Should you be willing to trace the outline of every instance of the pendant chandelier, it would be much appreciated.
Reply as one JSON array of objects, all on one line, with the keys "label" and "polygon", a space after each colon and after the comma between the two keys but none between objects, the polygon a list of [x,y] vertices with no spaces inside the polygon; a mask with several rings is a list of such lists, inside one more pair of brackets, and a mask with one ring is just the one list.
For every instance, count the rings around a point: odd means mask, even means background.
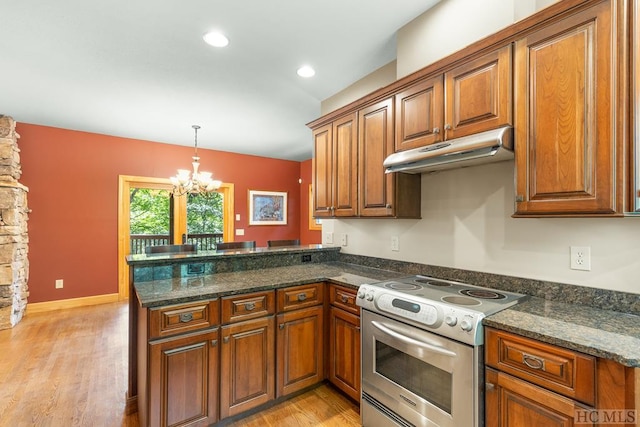
[{"label": "pendant chandelier", "polygon": [[192,163],[193,171],[183,169],[179,169],[177,175],[170,178],[173,188],[173,194],[179,196],[187,194],[207,195],[212,193],[219,189],[222,184],[220,180],[212,180],[212,172],[199,172],[199,162],[200,158],[197,152],[197,133],[201,126],[197,125],[191,125],[195,132],[195,152]]}]

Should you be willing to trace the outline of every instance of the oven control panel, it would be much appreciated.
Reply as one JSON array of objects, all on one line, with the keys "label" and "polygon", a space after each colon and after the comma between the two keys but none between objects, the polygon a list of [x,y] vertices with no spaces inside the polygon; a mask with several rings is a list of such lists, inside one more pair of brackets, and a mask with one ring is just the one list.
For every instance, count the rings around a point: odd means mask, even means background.
[{"label": "oven control panel", "polygon": [[389,313],[392,313],[410,319],[417,321],[428,326],[433,326],[442,321],[442,317],[435,306],[422,302],[413,301],[387,293],[382,293],[377,295],[377,299],[375,300],[375,304],[379,310]]},{"label": "oven control panel", "polygon": [[434,300],[428,300],[389,290],[364,285],[359,288],[356,300],[357,305],[370,311],[379,313],[417,326],[455,340],[473,345],[481,345],[483,341],[482,330],[479,326],[484,316],[480,313]]}]

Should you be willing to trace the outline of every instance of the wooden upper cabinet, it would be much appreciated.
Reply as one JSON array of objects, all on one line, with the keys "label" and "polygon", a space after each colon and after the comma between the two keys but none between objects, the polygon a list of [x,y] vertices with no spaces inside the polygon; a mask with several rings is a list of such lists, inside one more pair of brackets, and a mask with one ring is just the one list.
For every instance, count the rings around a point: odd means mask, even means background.
[{"label": "wooden upper cabinet", "polygon": [[453,139],[512,124],[512,48],[510,44],[500,49],[463,64],[448,72],[444,76],[446,97],[445,106],[445,139]]},{"label": "wooden upper cabinet", "polygon": [[357,216],[357,164],[358,158],[356,113],[351,113],[313,131],[314,147],[313,172],[314,217]]},{"label": "wooden upper cabinet", "polygon": [[429,145],[441,141],[443,136],[444,93],[443,76],[439,76],[424,80],[395,95],[396,123],[395,152]]},{"label": "wooden upper cabinet", "polygon": [[389,217],[420,218],[421,182],[420,175],[400,173],[386,174],[383,165],[384,159],[394,151],[394,123],[393,98],[389,98],[359,110],[358,115],[359,181],[359,208],[360,216],[367,217]]},{"label": "wooden upper cabinet", "polygon": [[422,80],[399,93],[395,94],[396,119],[396,128],[395,151],[399,151],[422,147],[445,140],[473,134],[511,124],[513,123],[512,102],[512,46],[508,44],[500,49],[465,63],[443,74]]},{"label": "wooden upper cabinet", "polygon": [[313,160],[313,197],[314,217],[326,217],[331,216],[332,197],[333,151],[333,142],[332,125],[329,124],[313,130],[314,155]]},{"label": "wooden upper cabinet", "polygon": [[390,216],[392,210],[393,174],[385,174],[383,163],[386,157],[393,152],[394,144],[393,121],[393,99],[389,98],[360,110],[358,119],[359,127],[360,191],[360,215],[365,216]]},{"label": "wooden upper cabinet", "polygon": [[618,51],[619,33],[624,31],[625,25],[615,26],[618,2],[604,1],[544,27],[517,41],[515,47],[515,98],[516,216],[619,214],[622,209],[622,174],[621,149],[624,136],[622,114],[622,105],[619,87],[626,60],[623,48]]}]

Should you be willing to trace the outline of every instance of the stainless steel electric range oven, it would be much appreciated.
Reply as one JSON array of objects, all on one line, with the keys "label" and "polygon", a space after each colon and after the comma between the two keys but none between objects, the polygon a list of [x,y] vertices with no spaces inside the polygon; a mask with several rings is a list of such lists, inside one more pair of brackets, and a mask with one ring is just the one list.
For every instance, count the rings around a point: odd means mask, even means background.
[{"label": "stainless steel electric range oven", "polygon": [[426,426],[453,427],[479,427],[483,425],[483,336],[482,319],[525,299],[524,295],[423,276],[412,276],[394,280],[364,285],[359,288],[357,302],[362,309],[361,317],[362,361],[362,389],[361,412],[362,424],[366,427]]}]

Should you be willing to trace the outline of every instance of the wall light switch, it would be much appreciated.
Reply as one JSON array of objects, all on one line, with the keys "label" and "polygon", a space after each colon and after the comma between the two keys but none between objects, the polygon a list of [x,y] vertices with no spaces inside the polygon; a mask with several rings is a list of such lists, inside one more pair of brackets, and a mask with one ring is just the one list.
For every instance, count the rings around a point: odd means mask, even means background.
[{"label": "wall light switch", "polygon": [[345,233],[343,234],[341,234],[341,246],[347,246],[347,234]]},{"label": "wall light switch", "polygon": [[328,244],[333,244],[333,232],[326,232],[325,235],[325,243]]},{"label": "wall light switch", "polygon": [[62,289],[63,287],[63,279],[56,279],[55,282],[55,288],[58,289]]},{"label": "wall light switch", "polygon": [[235,216],[235,220],[238,221],[240,221],[241,217],[240,214],[236,214]]}]

